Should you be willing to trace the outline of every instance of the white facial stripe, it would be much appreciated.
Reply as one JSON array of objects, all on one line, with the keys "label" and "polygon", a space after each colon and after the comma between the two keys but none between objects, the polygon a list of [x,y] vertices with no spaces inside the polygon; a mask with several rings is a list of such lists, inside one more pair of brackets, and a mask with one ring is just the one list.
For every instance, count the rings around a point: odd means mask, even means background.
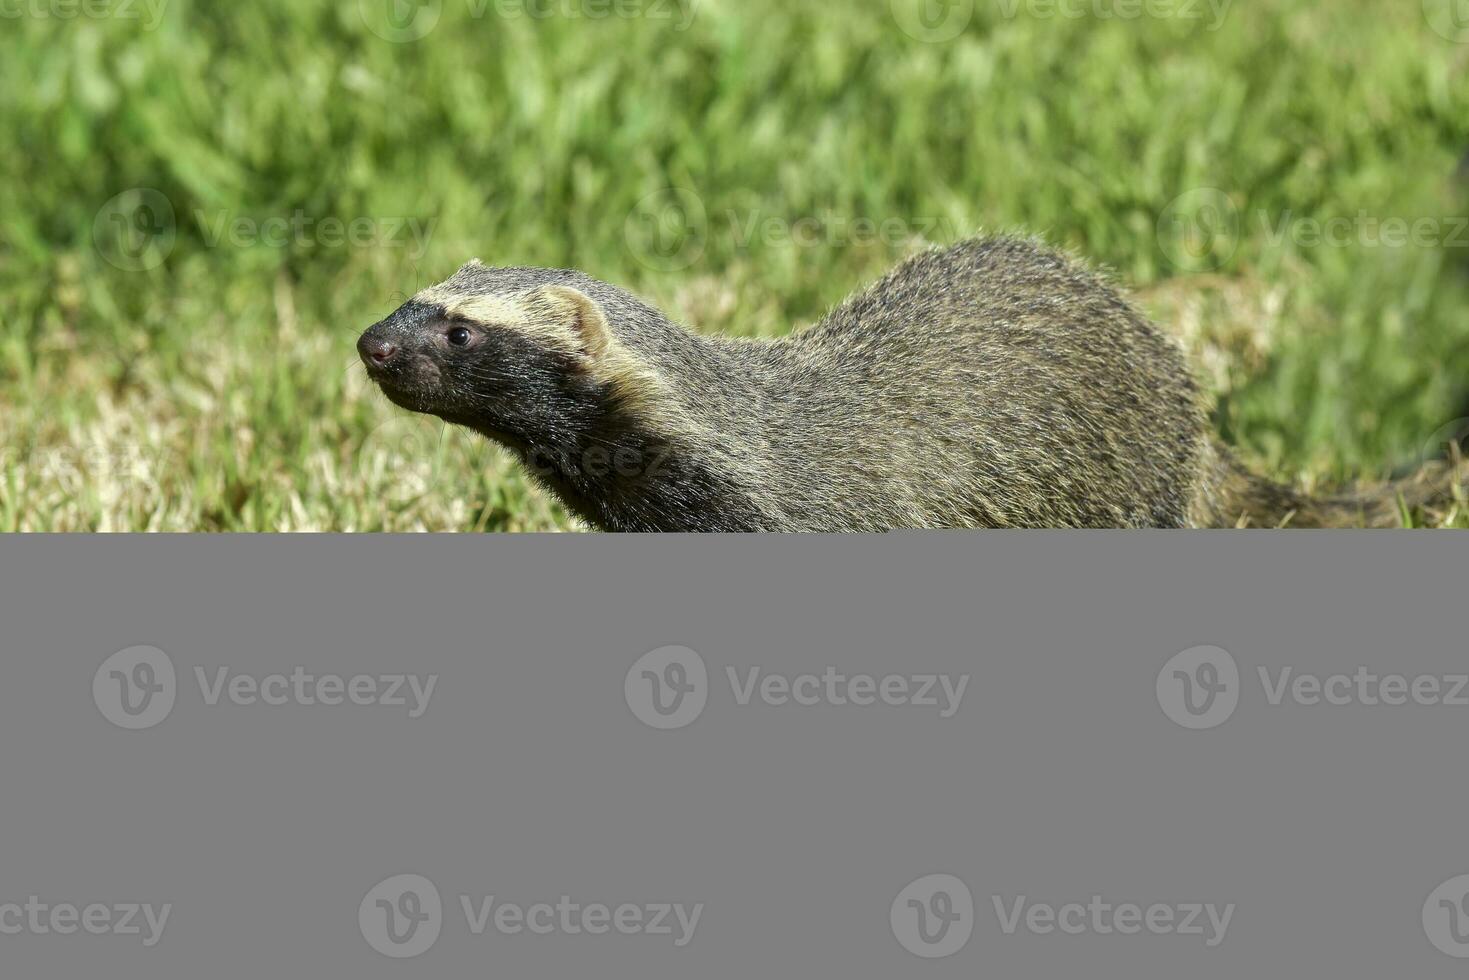
[{"label": "white facial stripe", "polygon": [[464,319],[484,326],[514,329],[557,349],[572,353],[580,351],[574,336],[565,324],[547,320],[545,310],[532,310],[514,299],[496,295],[463,293],[441,285],[424,290],[414,297],[415,301],[443,308],[447,316]]},{"label": "white facial stripe", "polygon": [[414,300],[425,304],[442,307],[448,316],[465,319],[487,326],[522,326],[526,319],[526,312],[521,305],[507,298],[491,295],[476,295],[460,293],[440,287],[430,288],[419,293]]}]

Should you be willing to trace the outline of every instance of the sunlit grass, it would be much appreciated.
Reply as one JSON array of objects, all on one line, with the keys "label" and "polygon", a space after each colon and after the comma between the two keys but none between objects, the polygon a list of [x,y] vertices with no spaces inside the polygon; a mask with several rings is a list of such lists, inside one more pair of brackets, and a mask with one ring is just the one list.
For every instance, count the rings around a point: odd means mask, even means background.
[{"label": "sunlit grass", "polygon": [[[926,44],[901,32],[887,2],[845,5],[703,0],[690,21],[654,14],[688,8],[646,2],[642,18],[472,16],[477,4],[444,0],[441,22],[421,41],[391,44],[369,30],[358,3],[173,1],[154,29],[126,19],[7,20],[0,54],[0,518],[2,530],[511,530],[573,527],[499,452],[434,422],[406,417],[366,385],[351,345],[359,331],[464,261],[572,266],[632,288],[697,328],[768,336],[806,322],[916,247],[985,230],[1027,229],[1109,268],[1194,352],[1224,434],[1265,471],[1314,485],[1380,477],[1413,464],[1445,423],[1469,413],[1469,227],[1469,194],[1453,172],[1469,143],[1469,49],[1434,34],[1416,2],[1271,0],[1234,4],[1218,30],[1183,21],[1044,18],[984,3],[958,39]],[[647,197],[672,186],[691,194],[703,217],[669,254],[646,252],[647,219],[678,218]],[[1236,223],[1198,247],[1213,218],[1172,204],[1211,187]],[[1404,245],[1383,244],[1360,219],[1432,223],[1432,234]],[[172,218],[118,228],[140,187],[156,191]],[[1352,227],[1337,244],[1312,243],[1310,228],[1346,218]],[[1413,519],[1469,527],[1463,509]]]}]

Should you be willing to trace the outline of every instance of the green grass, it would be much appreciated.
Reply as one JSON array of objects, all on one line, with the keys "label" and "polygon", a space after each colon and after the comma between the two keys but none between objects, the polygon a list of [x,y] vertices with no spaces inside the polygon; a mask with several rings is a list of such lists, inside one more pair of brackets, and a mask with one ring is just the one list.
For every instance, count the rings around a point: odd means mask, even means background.
[{"label": "green grass", "polygon": [[[590,18],[606,0],[557,0],[549,18],[505,15],[506,4],[443,0],[441,22],[421,41],[390,44],[367,28],[375,3],[268,0],[239,4],[169,1],[159,20],[21,17],[0,23],[0,530],[526,530],[574,526],[494,448],[391,407],[366,384],[351,345],[359,331],[473,255],[493,263],[571,265],[632,288],[698,329],[768,335],[802,324],[915,248],[986,230],[1030,230],[1112,269],[1153,315],[1185,338],[1213,395],[1220,430],[1264,471],[1314,484],[1374,478],[1411,464],[1469,401],[1469,227],[1469,193],[1453,173],[1469,143],[1469,48],[1434,33],[1417,0],[1255,0],[1233,4],[1220,26],[1189,20],[1036,16],[1047,8],[982,0],[961,36],[934,44],[903,34],[888,3],[810,4],[771,0],[703,0],[691,8],[666,0],[622,0],[647,16]],[[1363,216],[1368,223],[1332,245],[1276,233],[1276,226]],[[1429,221],[1417,243],[1379,245],[1371,221]],[[113,223],[148,201],[168,201],[153,238]],[[704,211],[689,237],[659,193],[672,186]],[[300,216],[302,233],[264,241],[248,225]],[[1414,517],[1415,523],[1469,526],[1461,510]],[[327,218],[373,233],[338,242]],[[876,237],[855,221],[888,222]]]}]

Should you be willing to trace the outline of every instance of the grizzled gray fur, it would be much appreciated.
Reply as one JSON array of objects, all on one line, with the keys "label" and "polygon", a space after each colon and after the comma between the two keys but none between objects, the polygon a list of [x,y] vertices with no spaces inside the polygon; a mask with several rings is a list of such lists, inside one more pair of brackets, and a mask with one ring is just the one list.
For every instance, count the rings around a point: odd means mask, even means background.
[{"label": "grizzled gray fur", "polygon": [[514,451],[532,474],[589,524],[614,531],[877,531],[897,528],[1303,526],[1396,523],[1398,493],[1416,502],[1445,491],[1451,477],[1443,467],[1393,488],[1328,500],[1312,500],[1242,470],[1210,434],[1200,394],[1180,349],[1096,274],[1032,241],[990,237],[920,254],[838,307],[813,327],[781,339],[757,341],[695,335],[624,290],[569,270],[493,269],[473,261],[444,283],[425,291],[362,336],[358,348],[373,380],[399,405],[475,429]]}]

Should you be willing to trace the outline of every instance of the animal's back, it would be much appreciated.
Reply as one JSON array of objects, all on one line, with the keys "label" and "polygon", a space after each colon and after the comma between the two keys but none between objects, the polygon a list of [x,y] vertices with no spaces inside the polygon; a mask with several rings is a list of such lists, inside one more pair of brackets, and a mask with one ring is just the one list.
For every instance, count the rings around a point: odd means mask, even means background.
[{"label": "animal's back", "polygon": [[822,322],[778,345],[784,370],[771,372],[769,415],[780,430],[771,443],[776,465],[800,490],[782,509],[804,525],[823,526],[823,514],[859,515],[870,526],[1182,526],[1188,523],[1206,437],[1198,396],[1181,351],[1097,275],[1029,241],[992,237],[918,255],[834,310]]}]

